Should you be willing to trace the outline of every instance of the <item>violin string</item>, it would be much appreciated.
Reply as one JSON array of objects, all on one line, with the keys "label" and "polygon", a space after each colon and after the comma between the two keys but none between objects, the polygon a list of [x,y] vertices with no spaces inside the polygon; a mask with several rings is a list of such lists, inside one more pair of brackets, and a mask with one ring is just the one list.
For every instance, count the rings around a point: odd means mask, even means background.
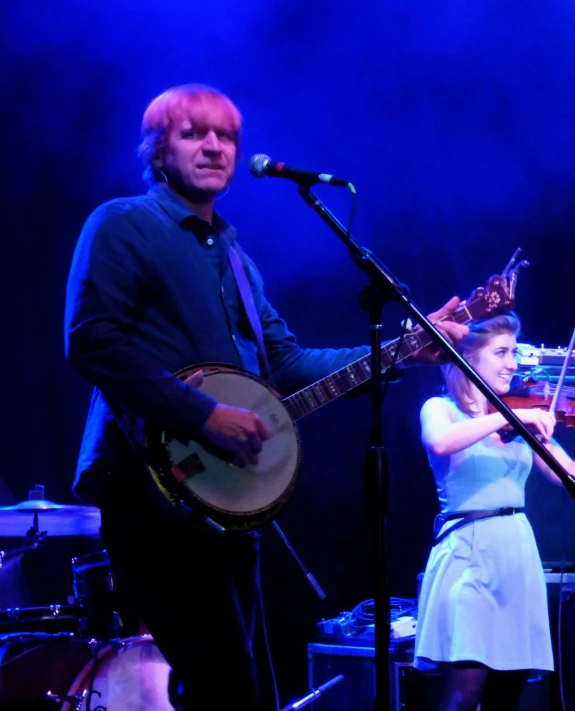
[{"label": "violin string", "polygon": [[557,406],[560,391],[564,384],[572,352],[575,345],[575,328],[574,328],[562,367],[561,372],[549,410],[550,414],[554,414]]}]

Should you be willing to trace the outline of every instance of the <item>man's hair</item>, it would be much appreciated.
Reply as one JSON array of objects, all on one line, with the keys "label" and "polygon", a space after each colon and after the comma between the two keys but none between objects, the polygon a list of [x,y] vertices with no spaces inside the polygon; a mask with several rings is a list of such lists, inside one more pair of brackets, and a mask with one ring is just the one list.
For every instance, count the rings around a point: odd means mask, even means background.
[{"label": "man's hair", "polygon": [[198,84],[187,84],[170,88],[152,100],[144,112],[141,129],[141,142],[138,147],[137,152],[145,166],[143,176],[145,181],[150,184],[163,179],[161,173],[154,167],[153,162],[160,153],[175,122],[184,115],[191,105],[207,103],[218,103],[229,110],[234,119],[236,127],[236,147],[238,157],[242,122],[241,113],[228,97],[216,89],[206,85]]},{"label": "man's hair", "polygon": [[[521,324],[516,314],[510,313],[479,321],[470,323],[470,333],[459,342],[457,349],[466,360],[472,363],[473,357],[495,337],[502,334],[509,334],[517,337],[520,332]],[[471,381],[451,362],[442,366],[443,374],[448,394],[462,412],[472,416],[478,414],[472,409],[473,401],[471,394]]]}]

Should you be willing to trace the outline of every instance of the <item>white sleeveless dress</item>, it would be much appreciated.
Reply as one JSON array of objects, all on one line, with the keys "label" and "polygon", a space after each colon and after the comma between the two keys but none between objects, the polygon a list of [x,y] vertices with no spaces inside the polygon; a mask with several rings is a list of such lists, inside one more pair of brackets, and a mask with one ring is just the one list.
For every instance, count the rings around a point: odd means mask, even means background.
[{"label": "white sleeveless dress", "polygon": [[[552,671],[553,665],[545,579],[531,525],[523,513],[509,516],[500,516],[474,522],[450,534],[431,550],[421,588],[415,650],[415,666],[423,670],[435,667],[438,662],[475,661],[497,670],[539,669]],[[450,456],[441,457],[430,455],[430,462],[436,481],[442,513],[471,510],[524,506],[524,487],[532,466],[532,451],[520,437],[504,445],[490,436],[470,447]],[[468,419],[449,399],[457,421]],[[455,523],[456,519],[445,522],[442,531]]]}]

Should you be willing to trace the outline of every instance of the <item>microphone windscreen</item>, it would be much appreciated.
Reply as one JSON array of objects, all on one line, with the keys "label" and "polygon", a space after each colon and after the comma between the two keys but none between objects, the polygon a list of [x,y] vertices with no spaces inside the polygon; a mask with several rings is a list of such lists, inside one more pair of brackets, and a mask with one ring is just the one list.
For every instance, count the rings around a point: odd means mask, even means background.
[{"label": "microphone windscreen", "polygon": [[265,176],[265,169],[270,160],[270,157],[264,154],[254,154],[250,159],[248,165],[250,172],[256,177],[260,178]]}]

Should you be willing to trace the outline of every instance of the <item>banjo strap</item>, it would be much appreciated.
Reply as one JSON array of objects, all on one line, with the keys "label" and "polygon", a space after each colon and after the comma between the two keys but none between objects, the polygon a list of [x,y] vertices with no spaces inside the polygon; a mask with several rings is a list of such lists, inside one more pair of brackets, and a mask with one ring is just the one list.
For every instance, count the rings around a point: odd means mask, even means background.
[{"label": "banjo strap", "polygon": [[231,246],[229,252],[229,261],[236,280],[239,294],[248,320],[256,338],[259,353],[265,369],[268,382],[272,383],[272,373],[265,348],[262,325],[254,301],[251,285],[244,264],[234,246]]}]

